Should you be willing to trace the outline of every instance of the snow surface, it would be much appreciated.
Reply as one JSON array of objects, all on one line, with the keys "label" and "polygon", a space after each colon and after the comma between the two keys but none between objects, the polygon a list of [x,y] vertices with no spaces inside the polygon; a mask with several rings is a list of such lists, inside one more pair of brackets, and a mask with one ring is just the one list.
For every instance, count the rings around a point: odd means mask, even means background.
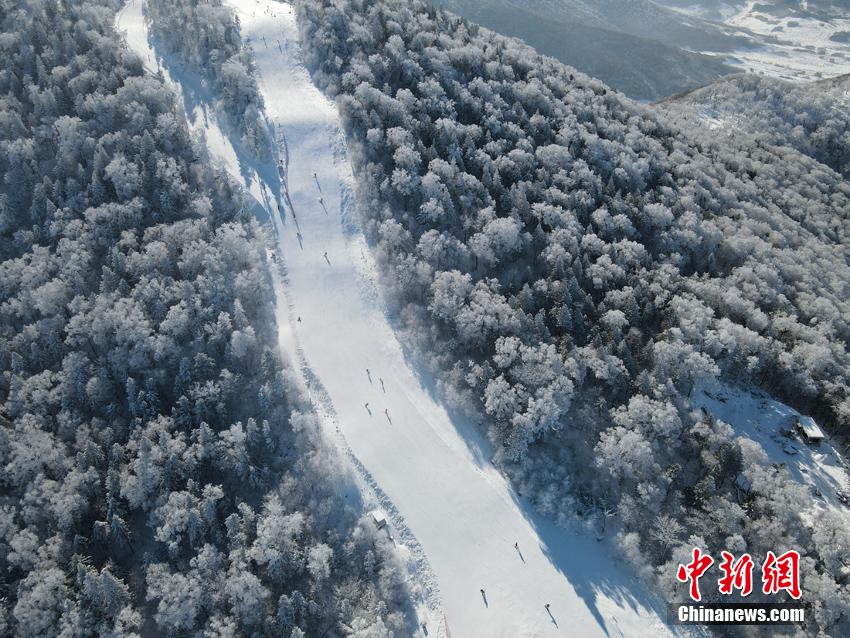
[{"label": "snow surface", "polygon": [[810,17],[786,18],[777,19],[753,12],[750,7],[729,20],[729,24],[746,28],[761,35],[776,37],[767,44],[753,51],[739,51],[728,63],[746,70],[789,80],[814,80],[850,73],[850,45],[830,40],[833,34],[850,30],[850,19],[824,21]]},{"label": "snow surface", "polygon": [[741,70],[794,81],[809,81],[840,76],[850,72],[850,19],[850,3],[846,2],[840,8],[838,1],[833,4],[800,1],[795,3],[757,0],[656,0],[654,1],[685,15],[703,19],[722,27],[728,35],[748,41],[746,45],[739,47],[730,55],[722,49],[702,50],[697,45],[694,49],[706,54],[723,56],[725,63]]},{"label": "snow surface", "polygon": [[[181,95],[192,128],[204,133],[210,151],[264,208],[274,228],[282,274],[277,290],[281,349],[294,361],[325,425],[355,465],[365,486],[368,507],[385,511],[401,554],[412,557],[423,596],[418,612],[428,631],[417,635],[464,637],[587,636],[663,636],[672,633],[661,620],[661,607],[600,542],[561,529],[533,512],[529,503],[516,494],[489,461],[493,450],[473,426],[451,417],[408,362],[384,312],[372,256],[360,230],[353,197],[353,178],[335,104],[317,91],[303,63],[294,17],[288,5],[260,0],[230,0],[240,19],[243,38],[253,46],[268,118],[277,133],[284,171],[252,159],[208,105],[213,102],[198,79],[149,43],[139,0],[133,0],[119,13],[118,26],[126,31],[128,43],[154,71],[159,66]],[[551,603],[551,617],[543,606]]]},{"label": "snow surface", "polygon": [[795,81],[811,81],[850,73],[850,43],[840,42],[830,39],[834,34],[850,31],[850,9],[846,16],[824,19],[811,15],[793,13],[779,17],[762,11],[764,0],[748,0],[745,5],[724,20],[725,24],[750,34],[756,47],[738,50],[726,63],[748,71]]}]

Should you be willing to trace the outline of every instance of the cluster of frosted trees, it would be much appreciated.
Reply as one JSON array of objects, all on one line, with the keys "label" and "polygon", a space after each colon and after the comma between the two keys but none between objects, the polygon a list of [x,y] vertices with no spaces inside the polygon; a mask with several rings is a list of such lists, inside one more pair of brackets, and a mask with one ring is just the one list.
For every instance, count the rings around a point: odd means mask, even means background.
[{"label": "cluster of frosted trees", "polygon": [[238,21],[230,8],[224,6],[222,0],[146,0],[145,15],[150,27],[150,33],[179,55],[181,60],[187,62],[209,82],[211,90],[218,98],[220,107],[229,122],[241,135],[243,144],[258,157],[265,160],[271,149],[271,136],[263,114],[263,101],[253,72],[254,64],[250,50],[242,44]]},{"label": "cluster of frosted trees", "polygon": [[351,492],[347,470],[320,435],[317,420],[277,352],[265,239],[256,223],[243,216],[241,196],[193,142],[172,93],[127,50],[112,27],[115,6],[100,1],[1,0],[0,9],[0,399],[0,635],[31,636],[159,635],[180,636],[405,636],[411,633],[410,593],[392,544],[362,517],[361,505],[341,496]]},{"label": "cluster of frosted trees", "polygon": [[848,104],[847,93],[850,89],[849,76],[807,84],[798,84],[747,73],[721,81],[658,105],[676,120],[682,128],[690,127],[702,117],[709,117],[713,125],[715,136],[750,134],[763,142],[794,148],[850,178],[850,120],[847,116]]},{"label": "cluster of frosted trees", "polygon": [[[483,420],[505,469],[542,510],[566,522],[577,512],[599,528],[614,520],[625,552],[663,587],[692,545],[764,554],[771,546],[802,548],[806,599],[813,601],[810,630],[849,631],[850,596],[843,571],[850,539],[835,519],[814,528],[800,517],[799,504],[809,498],[756,447],[740,444],[729,427],[698,412],[690,401],[693,391],[721,381],[765,390],[816,416],[834,433],[850,431],[850,310],[846,286],[850,276],[850,186],[842,176],[809,156],[744,137],[719,142],[702,133],[683,130],[651,111],[621,98],[602,85],[521,45],[414,1],[339,0],[299,4],[302,39],[315,80],[337,99],[350,140],[365,228],[381,259],[386,286],[406,340],[436,372],[445,395]],[[735,483],[743,473],[753,489],[743,493]]]}]

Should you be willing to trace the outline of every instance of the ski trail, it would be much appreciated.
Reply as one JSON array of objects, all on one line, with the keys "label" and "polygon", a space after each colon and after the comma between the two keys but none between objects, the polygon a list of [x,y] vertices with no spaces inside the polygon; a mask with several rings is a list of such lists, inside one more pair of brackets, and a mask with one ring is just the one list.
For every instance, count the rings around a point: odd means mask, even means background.
[{"label": "ski trail", "polygon": [[[353,452],[419,540],[436,577],[442,604],[452,636],[539,636],[561,633],[572,635],[657,635],[664,632],[663,624],[629,576],[620,570],[598,542],[567,533],[531,513],[488,461],[490,450],[485,439],[451,421],[444,408],[430,395],[409,365],[382,309],[371,254],[359,230],[351,194],[354,184],[335,105],[315,88],[303,63],[294,17],[288,5],[262,1],[230,1],[239,14],[244,37],[251,39],[268,118],[285,129],[290,160],[287,182],[304,242],[298,242],[289,228],[283,227],[279,240],[287,268],[287,295],[301,320],[296,329],[306,363],[322,385],[338,417],[338,425]],[[517,541],[523,553],[524,563],[513,549]],[[554,623],[544,609],[550,602]]]},{"label": "ski trail", "polygon": [[[160,72],[182,102],[190,129],[197,134],[202,134],[212,160],[222,165],[242,186],[254,211],[263,223],[267,223],[276,239],[287,224],[280,214],[286,204],[291,212],[294,208],[289,197],[287,179],[289,160],[285,131],[277,128],[275,138],[281,163],[276,166],[274,160],[263,162],[252,156],[241,144],[239,137],[226,122],[221,121],[213,106],[214,99],[194,72],[188,71],[182,63],[160,50],[150,41],[141,0],[130,0],[116,16],[116,25],[124,34],[129,47],[141,57],[148,72]],[[392,503],[365,467],[353,453],[339,427],[330,397],[310,369],[298,341],[295,330],[298,319],[293,306],[286,296],[286,265],[277,253],[271,253],[273,286],[275,293],[275,314],[281,350],[292,363],[301,389],[312,405],[325,431],[335,436],[339,448],[356,470],[359,490],[367,508],[382,508],[391,524],[392,536],[402,556],[414,569],[413,593],[420,621],[431,627],[431,634],[439,638],[446,636],[436,583],[424,552]]]},{"label": "ski trail", "polygon": [[[278,243],[278,261],[284,263],[276,283],[281,348],[295,361],[325,427],[339,437],[363,481],[389,515],[392,531],[414,560],[428,606],[421,611],[430,636],[450,635],[454,638],[549,636],[657,636],[670,634],[659,615],[658,605],[599,542],[565,531],[534,513],[489,461],[492,451],[486,439],[468,424],[453,421],[412,370],[385,315],[371,253],[361,233],[353,197],[354,182],[335,105],[315,88],[303,63],[294,16],[288,5],[261,0],[228,0],[239,15],[244,40],[252,42],[268,119],[278,133],[282,168],[254,163],[238,146],[194,117],[194,105],[187,109],[194,127],[205,127],[209,148],[269,213]],[[128,43],[144,58],[151,53],[139,6],[129,4],[119,17],[119,25],[128,30]]]}]

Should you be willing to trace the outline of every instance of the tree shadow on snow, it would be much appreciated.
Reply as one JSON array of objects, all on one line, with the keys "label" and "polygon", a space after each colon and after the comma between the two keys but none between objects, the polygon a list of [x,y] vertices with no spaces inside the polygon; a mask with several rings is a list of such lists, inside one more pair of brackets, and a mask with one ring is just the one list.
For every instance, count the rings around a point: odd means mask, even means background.
[{"label": "tree shadow on snow", "polygon": [[[269,159],[260,160],[243,144],[239,132],[231,125],[226,116],[217,111],[214,96],[206,81],[193,69],[179,59],[179,54],[168,52],[167,47],[148,34],[148,42],[154,52],[157,68],[167,73],[172,81],[180,87],[183,111],[193,132],[201,131],[205,133],[215,126],[219,129],[225,141],[231,146],[239,165],[241,180],[237,180],[245,193],[250,212],[263,224],[273,223],[272,215],[279,211],[282,224],[286,221],[282,182],[275,160],[278,149],[273,145]],[[261,202],[251,190],[251,185],[256,182],[266,185],[261,190]],[[208,135],[206,149],[213,163],[220,164],[220,160],[209,151]],[[227,172],[231,178],[237,179],[232,173]]]}]

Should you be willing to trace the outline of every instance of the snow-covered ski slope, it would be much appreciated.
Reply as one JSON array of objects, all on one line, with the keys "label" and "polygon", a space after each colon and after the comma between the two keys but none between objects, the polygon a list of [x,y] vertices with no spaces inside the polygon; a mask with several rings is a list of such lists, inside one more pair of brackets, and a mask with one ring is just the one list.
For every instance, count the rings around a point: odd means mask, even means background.
[{"label": "snow-covered ski slope", "polygon": [[[430,596],[422,618],[429,635],[474,638],[544,636],[659,636],[671,633],[662,620],[663,610],[602,545],[590,538],[565,532],[532,512],[530,505],[515,493],[489,461],[490,445],[470,425],[453,420],[412,369],[384,313],[370,251],[359,229],[353,195],[353,179],[335,105],[315,88],[301,58],[294,16],[287,4],[253,0],[230,0],[240,19],[243,36],[253,47],[268,118],[278,132],[286,179],[278,180],[276,167],[257,163],[227,138],[211,113],[183,97],[192,125],[204,130],[210,150],[266,209],[274,223],[286,277],[279,320],[282,347],[298,365],[329,427],[338,431],[373,496],[390,514],[391,532],[417,560],[419,577]],[[165,54],[149,44],[138,0],[131,0],[118,19],[131,47],[155,70],[157,57]],[[189,73],[173,73],[166,76],[178,86],[193,82]]]}]

